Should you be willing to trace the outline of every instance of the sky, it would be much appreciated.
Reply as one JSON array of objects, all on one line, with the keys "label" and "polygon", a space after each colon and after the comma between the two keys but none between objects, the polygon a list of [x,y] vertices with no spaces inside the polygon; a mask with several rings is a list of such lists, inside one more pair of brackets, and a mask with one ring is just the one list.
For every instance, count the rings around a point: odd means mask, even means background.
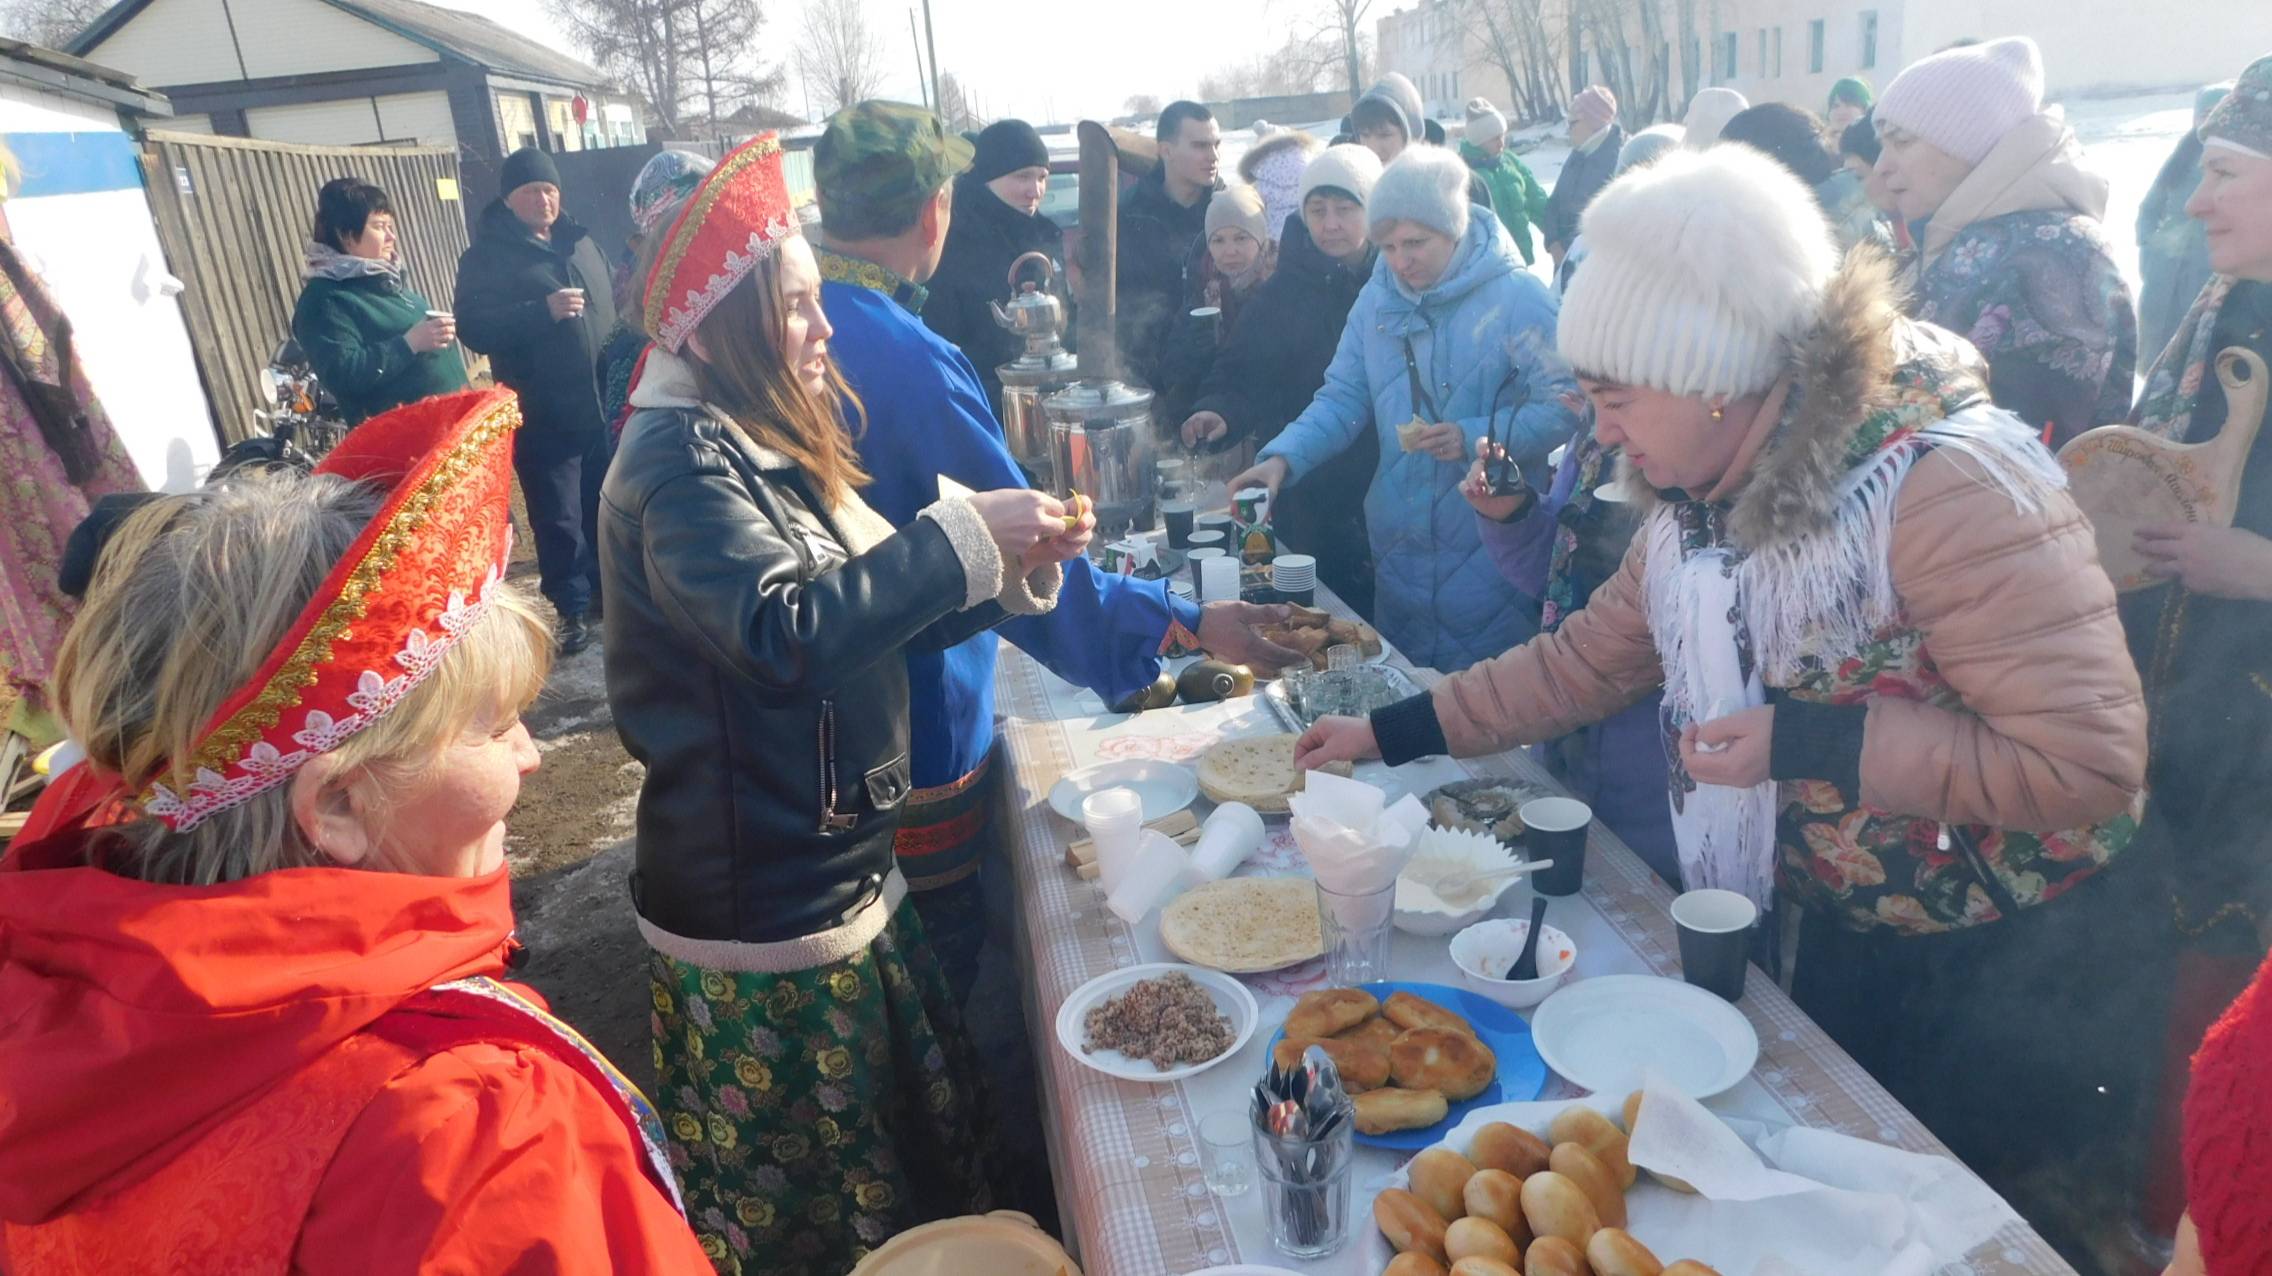
[{"label": "sky", "polygon": [[[1324,0],[930,0],[940,70],[953,74],[975,97],[980,117],[1020,116],[1038,124],[1122,114],[1127,97],[1144,92],[1166,100],[1195,93],[1199,77],[1222,65],[1248,60],[1281,44],[1296,24],[1310,24],[1330,6]],[[911,6],[920,22],[922,0],[767,0],[764,58],[788,65],[806,3],[861,3],[885,50],[885,96],[917,102],[920,84],[907,19]],[[545,0],[431,0],[449,7],[478,12],[572,54],[582,56],[547,13]],[[807,107],[793,74],[784,109],[805,116]],[[1380,0],[1374,10],[1388,12],[1402,5]],[[1085,43],[1095,51],[1083,57],[1069,51]]]}]

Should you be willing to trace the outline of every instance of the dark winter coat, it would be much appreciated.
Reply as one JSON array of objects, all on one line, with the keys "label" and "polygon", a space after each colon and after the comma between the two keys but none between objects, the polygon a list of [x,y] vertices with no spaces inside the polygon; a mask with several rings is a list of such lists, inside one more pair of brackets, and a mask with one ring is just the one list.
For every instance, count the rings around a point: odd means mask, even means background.
[{"label": "dark winter coat", "polygon": [[[1230,429],[1220,448],[1246,441],[1265,445],[1309,406],[1324,379],[1352,306],[1372,273],[1373,251],[1356,267],[1345,266],[1319,251],[1298,214],[1288,218],[1281,232],[1275,274],[1255,291],[1201,386],[1192,410],[1216,412]],[[1368,431],[1349,448],[1284,490],[1272,516],[1275,531],[1291,548],[1315,555],[1329,588],[1366,615],[1371,615],[1372,567],[1362,503],[1378,461],[1378,441]]]},{"label": "dark winter coat", "polygon": [[1619,156],[1627,137],[1622,125],[1612,123],[1604,139],[1590,150],[1574,150],[1562,169],[1548,202],[1543,232],[1548,245],[1568,246],[1578,234],[1580,218],[1593,199],[1616,174]]},{"label": "dark winter coat", "polygon": [[[1161,349],[1155,388],[1155,419],[1173,426],[1188,417],[1220,350],[1235,334],[1249,301],[1267,281],[1277,249],[1274,242],[1264,247],[1262,258],[1244,286],[1234,283],[1215,266],[1206,237],[1194,241],[1185,269],[1185,289],[1178,308],[1169,321]],[[1210,307],[1220,312],[1211,320],[1193,318],[1191,311]]]},{"label": "dark winter coat", "polygon": [[[467,347],[489,356],[496,379],[520,395],[525,424],[518,447],[524,452],[532,445],[576,451],[604,427],[599,392],[599,353],[617,318],[609,266],[599,247],[582,225],[564,216],[554,223],[549,240],[536,237],[500,199],[482,212],[471,245],[460,258],[455,289],[459,338]],[[554,321],[545,298],[564,287],[584,289],[587,307],[580,317]]]},{"label": "dark winter coat", "polygon": [[1147,385],[1159,385],[1162,355],[1171,322],[1180,311],[1185,265],[1194,241],[1204,237],[1206,213],[1213,191],[1203,191],[1199,200],[1186,208],[1167,193],[1163,167],[1156,167],[1125,192],[1118,211],[1117,330],[1124,369]]},{"label": "dark winter coat", "polygon": [[400,405],[467,388],[467,377],[462,354],[455,346],[422,353],[412,351],[404,337],[409,329],[425,321],[430,302],[392,275],[370,275],[341,280],[319,277],[307,279],[295,308],[291,329],[321,383],[338,403],[349,426]]},{"label": "dark winter coat", "polygon": [[[920,316],[926,326],[962,351],[977,369],[989,409],[1000,415],[1001,389],[997,368],[1024,353],[1023,341],[996,324],[990,305],[1008,301],[1012,295],[1007,276],[1011,264],[1030,250],[1047,253],[1056,267],[1057,293],[1065,306],[1067,346],[1071,345],[1071,301],[1066,294],[1062,229],[1046,215],[1028,215],[1004,202],[985,184],[966,175],[956,181],[950,229],[938,269],[929,281]],[[1039,268],[1030,265],[1021,277],[1039,280]]]}]

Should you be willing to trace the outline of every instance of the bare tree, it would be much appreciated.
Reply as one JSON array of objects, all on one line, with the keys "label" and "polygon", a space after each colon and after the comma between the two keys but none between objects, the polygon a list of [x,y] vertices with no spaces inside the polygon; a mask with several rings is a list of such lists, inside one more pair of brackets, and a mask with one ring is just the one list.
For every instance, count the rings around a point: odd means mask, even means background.
[{"label": "bare tree", "polygon": [[[1249,97],[1310,94],[1329,90],[1345,69],[1339,35],[1327,28],[1306,32],[1296,31],[1278,48],[1246,61],[1220,67],[1200,78],[1198,88],[1201,101],[1221,102]],[[1361,71],[1369,70],[1370,44],[1362,46]]]},{"label": "bare tree", "polygon": [[1366,87],[1369,33],[1360,26],[1373,0],[1329,0],[1340,38],[1347,88],[1353,98],[1362,93]]},{"label": "bare tree", "polygon": [[1124,102],[1124,111],[1129,115],[1146,117],[1157,116],[1162,109],[1162,101],[1156,94],[1131,94]]},{"label": "bare tree", "polygon": [[831,112],[874,96],[884,80],[884,56],[880,40],[867,23],[860,0],[816,0],[806,6],[803,29],[795,54],[796,67],[810,94]]},{"label": "bare tree", "polygon": [[937,112],[945,125],[950,131],[962,132],[977,128],[979,123],[966,91],[952,72],[946,72],[939,77]]},{"label": "bare tree", "polygon": [[777,102],[786,82],[780,67],[763,65],[754,54],[765,19],[760,0],[550,0],[550,9],[599,68],[633,86],[652,105],[666,126],[675,130],[683,121],[703,117],[714,123],[745,106]]},{"label": "bare tree", "polygon": [[1484,57],[1502,72],[1510,88],[1510,103],[1519,118],[1529,122],[1556,118],[1571,94],[1559,66],[1559,48],[1545,18],[1541,0],[1466,0],[1458,11],[1465,35],[1480,48]]},{"label": "bare tree", "polygon": [[110,0],[7,0],[0,7],[0,31],[31,44],[60,49],[90,25],[111,6]]}]

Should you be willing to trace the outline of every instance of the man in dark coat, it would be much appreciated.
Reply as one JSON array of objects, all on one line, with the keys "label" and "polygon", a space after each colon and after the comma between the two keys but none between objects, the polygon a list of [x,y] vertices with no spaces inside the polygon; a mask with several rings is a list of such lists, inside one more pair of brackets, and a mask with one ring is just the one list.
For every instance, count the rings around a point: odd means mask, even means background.
[{"label": "man in dark coat", "polygon": [[1615,174],[1626,134],[1617,120],[1618,107],[1614,94],[1605,86],[1591,85],[1576,95],[1569,109],[1569,138],[1574,150],[1563,167],[1548,202],[1545,235],[1549,252],[1558,268],[1579,230],[1579,221],[1587,206]]},{"label": "man in dark coat", "polygon": [[1159,385],[1159,361],[1170,323],[1181,308],[1185,265],[1193,243],[1203,235],[1207,208],[1218,182],[1221,131],[1210,111],[1199,103],[1177,100],[1161,112],[1155,131],[1160,161],[1122,196],[1118,212],[1117,327],[1124,371],[1148,385]]},{"label": "man in dark coat", "polygon": [[[1376,252],[1367,240],[1365,204],[1382,167],[1369,149],[1355,143],[1333,146],[1312,160],[1302,175],[1300,211],[1281,227],[1276,271],[1254,294],[1203,384],[1182,432],[1186,444],[1222,450],[1245,440],[1266,444],[1311,404],[1340,339],[1350,310],[1373,270]],[[1373,573],[1363,505],[1378,459],[1377,442],[1368,431],[1359,442],[1282,492],[1271,519],[1285,545],[1317,557],[1319,574],[1333,592],[1368,618],[1372,613]]]},{"label": "man in dark coat", "polygon": [[[1045,252],[1056,268],[1057,286],[1051,290],[1065,300],[1062,231],[1054,221],[1039,211],[1050,173],[1046,145],[1029,123],[1013,119],[996,122],[978,134],[971,168],[956,178],[950,226],[941,262],[929,282],[922,323],[962,351],[976,368],[990,409],[1001,412],[1001,388],[997,368],[1023,354],[1024,342],[995,323],[990,307],[1012,297],[1007,277],[1011,264],[1028,252]],[[1042,272],[1036,264],[1027,266],[1020,279],[1039,282]],[[1069,339],[1071,309],[1066,300]]]},{"label": "man in dark coat", "polygon": [[562,653],[575,654],[589,645],[599,586],[596,528],[598,495],[611,456],[600,401],[598,354],[617,317],[606,257],[583,226],[560,214],[560,176],[549,153],[527,147],[508,156],[500,170],[500,196],[479,217],[472,244],[460,258],[455,289],[458,336],[466,346],[490,357],[496,379],[519,393],[525,423],[516,436],[514,462],[534,533],[542,591],[557,613]]}]

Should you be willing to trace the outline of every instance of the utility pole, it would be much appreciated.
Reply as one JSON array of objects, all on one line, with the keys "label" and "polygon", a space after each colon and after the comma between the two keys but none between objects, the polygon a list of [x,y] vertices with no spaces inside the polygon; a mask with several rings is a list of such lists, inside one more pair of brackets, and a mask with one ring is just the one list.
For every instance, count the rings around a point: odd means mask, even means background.
[{"label": "utility pole", "polygon": [[925,40],[928,52],[929,70],[929,81],[931,100],[935,103],[940,102],[939,77],[935,43],[935,34],[932,23],[930,0],[923,0],[923,21]]},{"label": "utility pole", "polygon": [[925,73],[924,66],[925,62],[922,43],[916,24],[914,9],[910,7],[908,11],[911,39],[917,64],[917,75],[919,87],[919,93],[925,95],[924,107],[935,112],[938,110],[935,95],[931,95],[931,86],[929,77]]}]

